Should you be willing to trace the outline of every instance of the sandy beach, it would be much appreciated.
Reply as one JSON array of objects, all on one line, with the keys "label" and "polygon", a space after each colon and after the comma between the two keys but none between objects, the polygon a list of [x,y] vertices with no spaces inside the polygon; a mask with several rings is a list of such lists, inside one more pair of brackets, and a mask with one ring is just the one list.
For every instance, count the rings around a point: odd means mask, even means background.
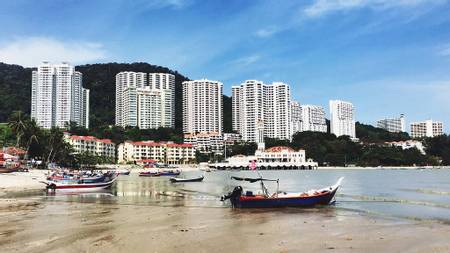
[{"label": "sandy beach", "polygon": [[0,174],[0,197],[8,193],[15,192],[33,191],[35,190],[44,189],[44,185],[38,181],[44,181],[46,177],[47,170],[31,170],[28,172],[17,172],[2,174]]},{"label": "sandy beach", "polygon": [[42,204],[32,200],[19,203],[13,201],[6,206],[4,202],[0,208],[0,246],[3,252],[225,252],[372,252],[450,252],[450,226],[436,223],[397,221],[355,214],[350,212],[337,215],[332,208],[317,215],[316,209],[250,210],[236,210],[225,208],[203,208],[85,204],[81,206],[68,203],[50,203]]}]

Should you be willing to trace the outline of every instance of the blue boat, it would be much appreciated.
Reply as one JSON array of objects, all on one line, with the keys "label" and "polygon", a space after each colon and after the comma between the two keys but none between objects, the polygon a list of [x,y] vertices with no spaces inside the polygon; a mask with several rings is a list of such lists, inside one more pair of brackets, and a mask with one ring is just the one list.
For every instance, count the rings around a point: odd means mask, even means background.
[{"label": "blue boat", "polygon": [[[235,187],[234,190],[221,198],[222,201],[229,199],[233,207],[238,208],[268,208],[291,207],[311,207],[319,205],[327,205],[331,203],[344,177],[341,177],[334,185],[325,188],[298,193],[294,193],[278,192],[278,180],[259,178],[248,178],[232,177],[234,180],[247,181],[251,183],[260,182],[263,194],[254,194],[250,191],[243,192],[242,186]],[[277,192],[271,195],[269,194],[267,189],[264,184],[264,181],[277,181]]]}]

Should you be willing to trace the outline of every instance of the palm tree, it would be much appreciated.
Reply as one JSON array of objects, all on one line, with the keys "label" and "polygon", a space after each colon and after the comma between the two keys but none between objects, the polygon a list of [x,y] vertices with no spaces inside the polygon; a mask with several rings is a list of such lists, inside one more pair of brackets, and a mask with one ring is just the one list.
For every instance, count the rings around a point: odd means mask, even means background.
[{"label": "palm tree", "polygon": [[34,143],[39,143],[39,139],[38,136],[40,136],[41,131],[36,122],[33,118],[31,121],[27,121],[26,124],[26,130],[25,135],[28,139],[27,144],[27,148],[25,157],[26,159],[29,157],[29,153],[31,145]]},{"label": "palm tree", "polygon": [[19,147],[21,139],[24,134],[26,130],[26,126],[25,119],[26,119],[21,111],[14,111],[11,116],[9,120],[8,125],[16,136],[16,147]]}]

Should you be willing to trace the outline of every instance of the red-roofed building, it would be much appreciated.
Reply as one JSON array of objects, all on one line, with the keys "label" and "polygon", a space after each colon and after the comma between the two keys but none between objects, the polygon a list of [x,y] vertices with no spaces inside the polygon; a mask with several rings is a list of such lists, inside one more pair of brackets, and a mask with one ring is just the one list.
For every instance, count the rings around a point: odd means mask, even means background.
[{"label": "red-roofed building", "polygon": [[99,139],[93,136],[84,136],[70,135],[67,133],[65,133],[64,137],[67,142],[72,145],[72,146],[77,153],[87,152],[95,155],[109,157],[115,159],[115,144],[109,139]]},{"label": "red-roofed building", "polygon": [[137,162],[144,161],[149,159],[159,163],[176,164],[184,164],[192,162],[195,158],[195,148],[190,144],[178,144],[171,142],[138,141],[138,142],[127,141],[118,145],[118,163]]}]

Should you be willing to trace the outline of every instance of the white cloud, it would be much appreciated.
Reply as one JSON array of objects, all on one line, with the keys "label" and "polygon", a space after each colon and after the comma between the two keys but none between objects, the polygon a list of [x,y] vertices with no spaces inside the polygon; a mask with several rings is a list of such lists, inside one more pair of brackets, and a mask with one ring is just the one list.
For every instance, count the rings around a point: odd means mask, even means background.
[{"label": "white cloud", "polygon": [[441,46],[438,50],[438,54],[442,56],[450,56],[450,44],[446,44],[448,45]]},{"label": "white cloud", "polygon": [[232,64],[242,66],[247,66],[252,64],[260,60],[261,58],[261,56],[256,54],[249,56],[240,58],[233,61],[232,60]]},{"label": "white cloud", "polygon": [[254,34],[258,37],[265,38],[265,37],[269,37],[278,32],[279,32],[279,29],[273,26],[271,26],[266,28],[260,29]]},{"label": "white cloud", "polygon": [[350,10],[360,8],[384,9],[388,9],[402,7],[414,7],[426,5],[434,5],[441,4],[447,2],[447,0],[317,0],[311,5],[306,7],[302,12],[308,17],[319,17],[330,13],[335,12]]},{"label": "white cloud", "polygon": [[51,38],[43,37],[30,37],[26,38],[20,38],[6,44],[0,45],[0,62],[3,62],[13,64],[18,64],[23,66],[32,67],[39,65],[42,61],[59,62],[66,61],[75,64],[90,62],[98,60],[105,59],[106,53],[102,44],[82,41],[62,41]]}]

